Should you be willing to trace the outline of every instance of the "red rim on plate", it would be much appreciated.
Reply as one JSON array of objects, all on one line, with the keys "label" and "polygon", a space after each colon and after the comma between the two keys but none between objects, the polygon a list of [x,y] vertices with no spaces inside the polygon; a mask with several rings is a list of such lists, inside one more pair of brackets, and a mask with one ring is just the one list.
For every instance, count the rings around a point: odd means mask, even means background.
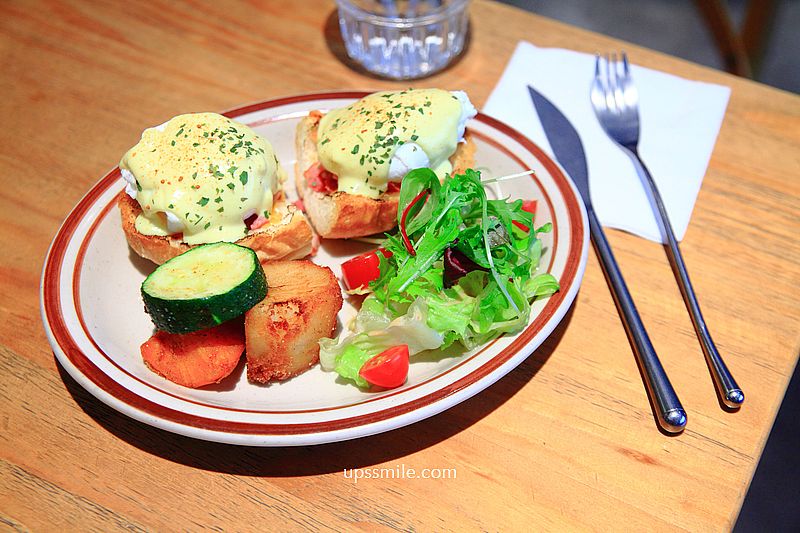
[{"label": "red rim on plate", "polygon": [[[100,180],[69,214],[52,243],[43,270],[41,292],[42,317],[52,346],[62,364],[77,381],[104,402],[141,421],[152,424],[154,420],[165,421],[159,427],[198,438],[246,444],[305,444],[347,439],[396,428],[437,413],[478,392],[509,371],[513,366],[498,375],[498,371],[547,327],[554,329],[553,319],[557,312],[560,319],[574,298],[583,272],[588,244],[584,210],[574,187],[557,166],[539,147],[512,128],[480,112],[475,119],[512,139],[545,167],[563,199],[570,233],[565,265],[559,278],[562,290],[549,298],[541,311],[511,343],[475,370],[420,397],[359,415],[314,422],[298,423],[255,423],[201,416],[177,410],[142,396],[120,384],[86,356],[71,333],[62,309],[63,289],[72,291],[77,315],[84,333],[99,353],[124,372],[103,350],[84,325],[80,303],[80,275],[86,250],[90,244],[97,225],[115,204],[113,199],[101,209],[90,229],[77,244],[77,255],[69,289],[62,287],[63,269],[69,250],[74,251],[73,237],[91,209],[96,209],[98,200],[120,181],[119,169],[115,168]],[[338,92],[292,96],[246,106],[223,113],[232,118],[287,105],[324,100],[352,100],[366,96],[367,92]],[[524,169],[525,164],[512,152],[488,136],[477,134],[479,139],[501,151]],[[539,182],[551,214],[555,213],[552,200]],[[342,430],[358,427],[366,428],[356,434],[342,434]],[[553,242],[555,246],[559,229],[554,216]],[[415,411],[424,412],[423,416],[405,419],[404,416]],[[456,366],[418,385],[422,385],[456,369]],[[271,122],[268,118],[249,125],[255,126]],[[261,436],[253,441],[237,436]],[[458,365],[464,364],[478,354],[474,354]],[[297,118],[305,113],[301,112],[290,115]],[[556,255],[554,249],[548,271]],[[458,396],[457,401],[444,401]],[[291,437],[300,437],[295,443]]]}]

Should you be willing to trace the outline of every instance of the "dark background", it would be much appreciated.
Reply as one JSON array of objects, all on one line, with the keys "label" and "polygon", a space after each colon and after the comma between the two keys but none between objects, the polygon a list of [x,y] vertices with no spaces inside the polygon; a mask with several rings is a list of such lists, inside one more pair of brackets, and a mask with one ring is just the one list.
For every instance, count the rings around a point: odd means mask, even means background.
[{"label": "dark background", "polygon": [[[576,26],[624,40],[720,70],[726,70],[724,56],[713,37],[714,33],[699,7],[700,4],[722,4],[735,30],[742,27],[750,3],[755,5],[771,3],[756,0],[518,0],[499,0],[505,3]],[[764,48],[755,63],[754,80],[795,93],[800,93],[800,0],[775,0],[771,24],[764,24]]]}]

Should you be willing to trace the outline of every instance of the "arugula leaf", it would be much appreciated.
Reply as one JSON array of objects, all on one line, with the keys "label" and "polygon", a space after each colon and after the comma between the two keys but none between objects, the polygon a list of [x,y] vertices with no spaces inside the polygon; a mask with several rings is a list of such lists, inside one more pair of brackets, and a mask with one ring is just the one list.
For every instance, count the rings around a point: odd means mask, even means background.
[{"label": "arugula leaf", "polygon": [[436,260],[440,259],[446,247],[459,235],[459,225],[463,222],[457,211],[451,210],[446,212],[439,225],[429,225],[416,245],[416,255],[408,257],[404,264],[398,268],[397,275],[389,282],[388,289],[389,293],[398,293],[403,291],[418,277],[426,272]]},{"label": "arugula leaf", "polygon": [[399,207],[397,217],[398,225],[403,223],[402,219],[405,209],[417,195],[423,191],[428,190],[431,196],[426,201],[414,205],[406,216],[406,232],[410,235],[422,227],[430,220],[432,211],[438,200],[440,185],[438,177],[430,168],[419,168],[411,171],[403,178],[398,203]]}]

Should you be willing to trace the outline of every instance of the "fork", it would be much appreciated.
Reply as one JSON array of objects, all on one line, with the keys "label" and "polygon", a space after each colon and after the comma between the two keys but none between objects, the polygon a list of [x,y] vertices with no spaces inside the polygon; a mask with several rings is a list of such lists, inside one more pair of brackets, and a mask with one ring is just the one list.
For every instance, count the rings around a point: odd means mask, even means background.
[{"label": "fork", "polygon": [[638,93],[631,77],[627,55],[622,51],[620,61],[615,53],[603,58],[596,56],[595,75],[591,90],[591,102],[598,120],[606,133],[631,159],[638,174],[644,185],[654,210],[663,241],[667,242],[666,251],[702,348],[720,400],[727,407],[733,409],[740,407],[744,400],[744,395],[722,359],[711,337],[703,317],[666,210],[656,185],[638,152],[639,133],[640,127],[638,105]]}]

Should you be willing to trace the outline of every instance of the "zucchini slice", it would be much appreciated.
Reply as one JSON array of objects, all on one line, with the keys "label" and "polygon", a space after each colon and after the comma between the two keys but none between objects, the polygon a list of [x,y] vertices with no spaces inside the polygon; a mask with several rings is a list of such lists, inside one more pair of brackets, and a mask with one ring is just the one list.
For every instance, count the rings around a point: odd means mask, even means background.
[{"label": "zucchini slice", "polygon": [[141,291],[146,310],[157,328],[166,332],[182,334],[212,327],[241,315],[265,298],[267,291],[266,277],[255,252],[249,248],[226,242],[220,242],[197,246],[161,265],[143,281]]}]

